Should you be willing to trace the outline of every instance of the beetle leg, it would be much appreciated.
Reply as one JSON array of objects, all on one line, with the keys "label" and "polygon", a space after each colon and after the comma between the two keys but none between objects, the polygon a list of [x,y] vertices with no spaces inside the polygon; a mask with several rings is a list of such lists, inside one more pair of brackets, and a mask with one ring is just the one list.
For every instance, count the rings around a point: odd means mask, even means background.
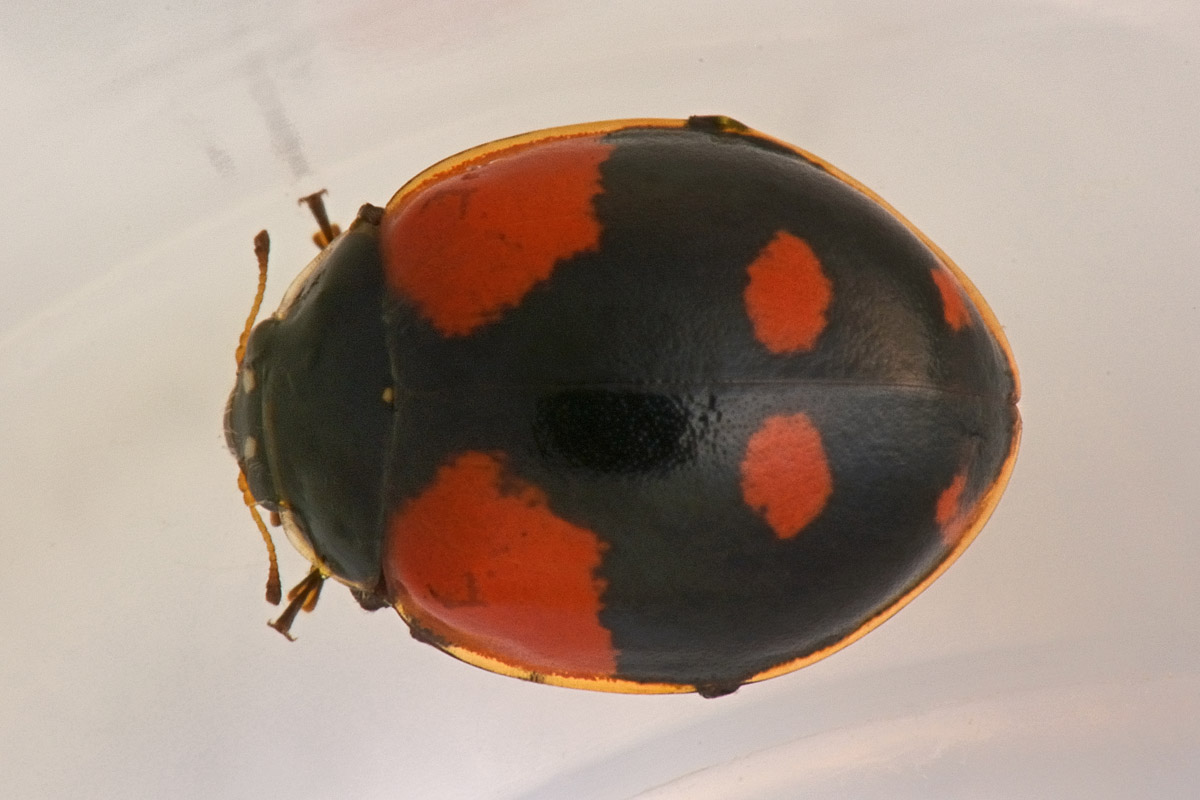
[{"label": "beetle leg", "polygon": [[341,232],[340,226],[329,221],[322,197],[327,192],[323,188],[322,190],[299,199],[298,203],[307,205],[319,225],[319,231],[313,235],[313,240],[317,247],[323,249]]},{"label": "beetle leg", "polygon": [[311,612],[316,606],[325,577],[315,566],[303,580],[294,586],[288,593],[289,604],[279,618],[274,621],[268,622],[268,625],[292,641],[296,640],[290,633],[290,629],[296,617],[300,611]]}]

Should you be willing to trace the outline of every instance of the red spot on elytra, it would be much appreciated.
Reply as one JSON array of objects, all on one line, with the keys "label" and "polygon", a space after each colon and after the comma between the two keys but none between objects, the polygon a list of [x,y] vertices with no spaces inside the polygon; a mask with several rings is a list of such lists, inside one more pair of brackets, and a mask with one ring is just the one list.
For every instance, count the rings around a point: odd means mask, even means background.
[{"label": "red spot on elytra", "polygon": [[966,473],[960,472],[954,478],[949,486],[940,493],[935,509],[935,519],[942,533],[943,539],[948,546],[952,546],[958,542],[965,530],[965,515],[961,506],[962,497],[966,483]]},{"label": "red spot on elytra", "polygon": [[822,512],[832,492],[832,477],[819,432],[805,414],[770,417],[750,438],[742,464],[742,491],[745,502],[761,514],[779,538],[788,539],[795,536]]},{"label": "red spot on elytra", "polygon": [[940,294],[943,307],[943,314],[946,322],[952,330],[958,331],[970,324],[971,320],[969,312],[961,290],[952,274],[943,268],[934,268],[931,274]]},{"label": "red spot on elytra", "polygon": [[471,650],[535,672],[588,676],[613,674],[616,666],[610,633],[597,620],[606,583],[595,575],[605,546],[594,533],[558,517],[549,509],[544,491],[507,473],[502,455],[467,451],[440,468],[432,485],[389,519],[384,563],[386,581],[407,613],[430,633]]},{"label": "red spot on elytra", "polygon": [[478,163],[469,161],[454,172],[416,190],[388,212],[383,224],[381,244],[388,284],[393,291],[412,300],[440,333],[447,336],[465,336],[480,326],[499,319],[505,311],[518,305],[534,286],[550,277],[559,261],[597,247],[601,231],[591,202],[601,191],[599,168],[613,148],[586,137],[511,148]]},{"label": "red spot on elytra", "polygon": [[832,284],[823,271],[819,259],[805,240],[780,230],[748,267],[749,283],[744,293],[744,301],[757,339],[771,352],[779,354],[811,349],[826,326],[826,313],[832,298]]}]

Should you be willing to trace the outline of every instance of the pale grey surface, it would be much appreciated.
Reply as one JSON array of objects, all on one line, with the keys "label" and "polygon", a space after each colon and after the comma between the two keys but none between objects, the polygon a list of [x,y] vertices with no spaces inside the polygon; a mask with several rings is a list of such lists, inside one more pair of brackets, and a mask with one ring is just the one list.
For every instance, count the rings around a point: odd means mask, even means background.
[{"label": "pale grey surface", "polygon": [[[1193,797],[1200,776],[1200,528],[1195,511],[1200,472],[1200,148],[1200,15],[1191,1],[1041,0],[967,3],[809,2],[351,2],[346,3],[10,4],[0,10],[0,136],[6,242],[0,310],[0,770],[6,798],[525,798],[948,798]],[[1005,325],[1024,376],[1025,445],[1008,493],[981,539],[933,588],[880,630],[824,663],[721,700],[609,696],[530,685],[471,669],[411,640],[390,611],[367,615],[333,585],[292,646],[265,628],[263,546],[241,506],[219,425],[237,337],[254,285],[250,237],[267,226],[275,239],[269,307],[313,252],[299,195],[327,186],[333,215],[346,222],[362,201],[384,202],[406,177],[454,150],[531,128],[603,118],[724,113],[820,154],[881,193],[949,252],[975,281]],[[284,581],[298,580],[304,567],[282,540]]]}]

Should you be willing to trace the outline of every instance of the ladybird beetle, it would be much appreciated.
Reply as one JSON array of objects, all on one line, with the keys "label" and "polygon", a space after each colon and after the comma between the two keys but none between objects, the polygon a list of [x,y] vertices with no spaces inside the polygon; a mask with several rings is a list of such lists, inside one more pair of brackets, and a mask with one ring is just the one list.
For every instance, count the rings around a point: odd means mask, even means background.
[{"label": "ladybird beetle", "polygon": [[482,145],[438,163],[404,185],[383,209],[366,204],[344,234],[327,221],[319,194],[306,198],[323,230],[314,237],[322,251],[289,288],[278,311],[254,327],[266,274],[268,238],[258,237],[259,291],[238,350],[238,376],[225,413],[226,439],[240,466],[239,485],[272,553],[268,599],[281,599],[270,536],[255,507],[264,508],[314,566],[275,625],[285,635],[299,609],[311,609],[327,576],[347,585],[364,608],[395,607],[415,637],[477,667],[538,682],[604,691],[718,694],[813,663],[873,630],[934,580],[975,537],[998,501],[1014,463],[1019,435],[1017,372],[1002,329],[976,289],[942,251],[872,192],[821,159],[722,116],[684,120],[636,119],[555,128]]}]

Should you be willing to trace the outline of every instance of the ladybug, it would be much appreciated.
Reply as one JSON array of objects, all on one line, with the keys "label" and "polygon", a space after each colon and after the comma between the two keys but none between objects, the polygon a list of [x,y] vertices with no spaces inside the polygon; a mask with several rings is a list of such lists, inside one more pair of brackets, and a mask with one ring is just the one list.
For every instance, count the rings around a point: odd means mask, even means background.
[{"label": "ladybug", "polygon": [[264,508],[313,566],[275,626],[286,634],[299,610],[312,608],[327,577],[346,585],[364,608],[395,607],[415,637],[477,667],[533,681],[603,691],[716,695],[811,664],[873,630],[932,582],[974,539],[1000,498],[1015,460],[1019,436],[1017,371],[1003,332],[978,291],[941,250],[870,190],[811,154],[721,116],[683,120],[635,119],[554,128],[485,144],[438,163],[406,183],[383,209],[366,204],[344,234],[328,222],[319,194],[305,198],[321,225],[319,256],[296,278],[275,314],[253,326],[265,282],[268,239],[258,237],[259,291],[239,346],[237,379],[224,416],[226,439],[240,466],[239,485],[272,553],[268,599],[281,599],[273,548],[256,506]]}]

